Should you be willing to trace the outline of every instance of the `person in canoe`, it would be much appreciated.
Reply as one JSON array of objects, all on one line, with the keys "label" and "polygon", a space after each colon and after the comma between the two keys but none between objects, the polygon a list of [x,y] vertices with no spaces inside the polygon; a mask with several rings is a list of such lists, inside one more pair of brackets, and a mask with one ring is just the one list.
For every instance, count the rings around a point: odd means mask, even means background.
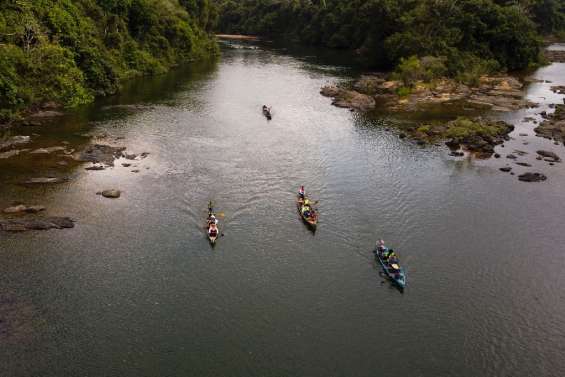
[{"label": "person in canoe", "polygon": [[218,228],[215,222],[211,222],[213,223],[209,223],[208,233],[211,238],[216,238],[218,235]]},{"label": "person in canoe", "polygon": [[262,110],[265,117],[270,120],[272,118],[271,109],[272,108],[265,106],[267,105],[263,105]]},{"label": "person in canoe", "polygon": [[298,196],[300,200],[304,200],[305,198],[305,190],[304,186],[299,187]]}]

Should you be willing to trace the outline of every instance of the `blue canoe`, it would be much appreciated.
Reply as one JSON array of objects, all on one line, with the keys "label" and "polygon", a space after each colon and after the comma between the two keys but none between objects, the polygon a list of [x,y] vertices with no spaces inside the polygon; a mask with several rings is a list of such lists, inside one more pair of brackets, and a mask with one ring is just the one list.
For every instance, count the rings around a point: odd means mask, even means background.
[{"label": "blue canoe", "polygon": [[390,280],[394,283],[402,290],[406,287],[406,272],[400,265],[397,258],[394,263],[389,263],[386,257],[390,249],[384,246],[382,249],[378,249],[378,248],[374,250],[375,257],[379,262],[383,268],[385,273]]}]

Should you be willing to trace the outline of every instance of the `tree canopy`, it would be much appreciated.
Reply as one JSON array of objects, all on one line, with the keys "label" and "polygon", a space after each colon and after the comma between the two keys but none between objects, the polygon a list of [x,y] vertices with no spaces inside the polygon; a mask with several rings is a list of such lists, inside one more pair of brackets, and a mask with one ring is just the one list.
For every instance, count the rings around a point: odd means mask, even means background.
[{"label": "tree canopy", "polygon": [[397,65],[402,59],[412,56],[427,56],[446,57],[450,73],[455,74],[463,72],[471,66],[513,70],[523,69],[538,61],[541,42],[540,33],[555,33],[565,29],[565,2],[558,0],[325,0],[216,0],[219,13],[218,30],[228,33],[236,33],[291,37],[302,43],[341,49],[352,49],[357,51],[361,59],[369,66],[391,68]]},{"label": "tree canopy", "polygon": [[10,118],[20,109],[40,104],[46,101],[54,101],[70,107],[89,102],[94,96],[116,93],[121,80],[132,76],[159,73],[181,62],[215,54],[217,47],[214,39],[208,36],[216,22],[217,14],[207,0],[0,0],[2,7],[0,11],[0,120]]}]

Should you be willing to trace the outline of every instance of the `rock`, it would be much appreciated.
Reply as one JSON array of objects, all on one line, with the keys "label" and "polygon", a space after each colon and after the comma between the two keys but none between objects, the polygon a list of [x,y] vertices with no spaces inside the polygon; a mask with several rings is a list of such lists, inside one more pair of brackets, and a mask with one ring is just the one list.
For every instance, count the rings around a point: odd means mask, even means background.
[{"label": "rock", "polygon": [[111,190],[105,190],[101,192],[98,192],[97,195],[101,195],[106,198],[119,198],[121,195],[121,191],[113,189],[109,189]]},{"label": "rock", "polygon": [[20,123],[20,124],[25,127],[35,127],[42,126],[42,123],[38,121],[30,120],[25,120]]},{"label": "rock", "polygon": [[138,173],[141,171],[139,169],[135,169],[130,171],[133,173]]},{"label": "rock", "polygon": [[147,155],[148,157],[150,153],[148,152],[144,152],[140,154],[140,157],[143,159],[147,157]]},{"label": "rock", "polygon": [[527,167],[531,167],[532,165],[528,163],[522,162],[516,162],[517,165]]},{"label": "rock", "polygon": [[23,152],[21,151],[23,150],[13,150],[9,151],[0,153],[0,159],[7,159],[18,155]]},{"label": "rock", "polygon": [[59,117],[65,115],[61,112],[52,110],[46,110],[44,111],[40,111],[29,116],[28,118],[31,119],[42,118],[46,118]]},{"label": "rock", "polygon": [[565,94],[565,86],[553,86],[549,89],[554,92],[558,94]]},{"label": "rock", "polygon": [[452,151],[450,154],[450,156],[458,157],[462,157],[464,156],[464,152],[456,151]]},{"label": "rock", "polygon": [[400,139],[404,139],[408,136],[404,133],[400,133],[399,136]]},{"label": "rock", "polygon": [[498,159],[499,157],[500,159],[501,155],[497,153],[496,154],[495,152],[494,157]]},{"label": "rock", "polygon": [[499,169],[500,171],[505,172],[509,172],[513,169],[510,167],[503,167]]},{"label": "rock", "polygon": [[73,228],[74,224],[73,220],[67,217],[46,217],[44,218],[8,220],[0,220],[0,231],[16,232],[18,231],[41,230]]},{"label": "rock", "polygon": [[544,181],[548,178],[546,176],[540,173],[527,172],[519,176],[518,177],[520,181],[527,182],[537,182]]},{"label": "rock", "polygon": [[521,133],[520,132],[519,136],[525,137],[529,135],[526,133]]},{"label": "rock", "polygon": [[95,165],[85,168],[85,170],[92,171],[101,171],[107,169],[102,165]]},{"label": "rock", "polygon": [[29,213],[37,213],[45,210],[45,207],[36,205],[37,206],[28,206],[20,204],[20,205],[9,207],[3,210],[3,213],[8,214]]},{"label": "rock", "polygon": [[39,178],[32,178],[24,182],[24,184],[53,184],[62,183],[68,181],[68,179],[67,178],[49,177],[43,177]]},{"label": "rock", "polygon": [[514,160],[518,158],[516,156],[512,154],[509,154],[505,157],[508,159],[514,159]]},{"label": "rock", "polygon": [[539,149],[536,153],[540,156],[544,158],[548,158],[553,160],[555,160],[551,162],[556,162],[560,161],[560,157],[555,153],[550,151],[540,150]]},{"label": "rock", "polygon": [[30,136],[14,136],[5,141],[0,143],[0,151],[11,149],[16,146],[26,144],[30,142],[31,140]]},{"label": "rock", "polygon": [[322,88],[321,94],[328,97],[331,97],[335,100],[331,103],[335,106],[363,111],[368,111],[374,108],[376,105],[375,99],[373,97],[351,90],[335,87],[337,86],[327,86]]},{"label": "rock", "polygon": [[56,152],[61,152],[66,150],[66,148],[65,147],[55,146],[57,147],[41,148],[37,149],[30,152],[30,154],[35,154],[33,155],[40,154],[50,154]]},{"label": "rock", "polygon": [[137,154],[123,154],[123,157],[129,160],[135,160],[137,158]]},{"label": "rock", "polygon": [[125,167],[130,167],[131,165],[131,163],[122,163],[122,166]]},{"label": "rock", "polygon": [[89,146],[75,157],[75,160],[82,162],[101,163],[110,166],[114,166],[114,160],[121,157],[122,153],[126,148],[124,147],[116,147],[108,145],[98,144],[93,145]]},{"label": "rock", "polygon": [[565,63],[565,51],[557,50],[551,50],[545,49],[544,54],[547,60],[554,63]]}]

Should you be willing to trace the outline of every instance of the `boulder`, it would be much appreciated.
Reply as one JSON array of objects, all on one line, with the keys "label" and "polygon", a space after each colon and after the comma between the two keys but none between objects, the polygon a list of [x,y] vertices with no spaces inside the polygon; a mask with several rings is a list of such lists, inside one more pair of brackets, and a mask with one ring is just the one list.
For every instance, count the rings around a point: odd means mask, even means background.
[{"label": "boulder", "polygon": [[518,180],[525,182],[539,182],[544,181],[548,178],[546,176],[540,173],[528,172],[518,176]]},{"label": "boulder", "polygon": [[510,167],[503,167],[499,169],[500,171],[505,172],[509,172],[513,169]]},{"label": "boulder", "polygon": [[119,198],[121,195],[121,191],[113,189],[109,189],[111,190],[105,190],[97,193],[97,195],[101,195],[106,198],[113,198],[111,199]]},{"label": "boulder", "polygon": [[556,162],[560,161],[560,157],[555,153],[550,151],[540,150],[539,149],[536,153],[540,156],[544,158],[547,158],[552,160],[554,160],[550,162]]}]

